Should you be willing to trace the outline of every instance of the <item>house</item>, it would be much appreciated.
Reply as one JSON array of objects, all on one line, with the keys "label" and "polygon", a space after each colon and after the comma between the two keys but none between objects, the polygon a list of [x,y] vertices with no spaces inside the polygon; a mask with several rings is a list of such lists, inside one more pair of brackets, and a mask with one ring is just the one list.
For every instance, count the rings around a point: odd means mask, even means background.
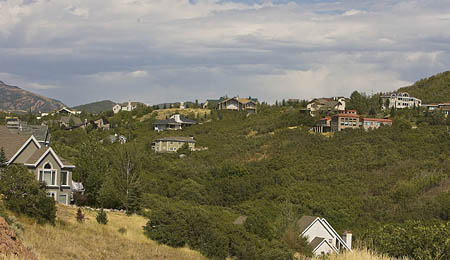
[{"label": "house", "polygon": [[369,118],[362,118],[360,123],[361,127],[362,128],[367,131],[368,130],[372,129],[377,129],[382,126],[387,125],[392,126],[393,121],[390,119]]},{"label": "house", "polygon": [[334,132],[343,131],[341,130],[352,128],[350,129],[355,129],[359,128],[360,124],[359,125],[360,120],[360,116],[356,114],[352,113],[338,113],[340,114],[333,115],[331,118],[330,127],[331,125],[331,131]]},{"label": "house", "polygon": [[59,125],[61,128],[70,129],[74,129],[82,127],[84,127],[86,124],[82,122],[82,121],[79,117],[73,116],[71,114],[68,116],[63,116],[57,121]]},{"label": "house", "polygon": [[220,110],[244,111],[246,111],[249,113],[256,113],[257,111],[257,106],[258,102],[257,99],[246,98],[232,97],[234,98],[230,98],[220,101],[217,105],[217,109]]},{"label": "house", "polygon": [[348,231],[344,233],[342,237],[338,235],[338,234],[330,224],[324,218],[320,218],[315,216],[302,216],[297,223],[301,236],[305,237],[311,246],[313,250],[313,254],[317,256],[334,253],[339,253],[344,250],[353,251],[351,250],[352,244],[352,234]]},{"label": "house", "polygon": [[326,116],[326,117],[320,119],[318,123],[313,127],[313,131],[317,133],[322,133],[331,132],[331,118],[330,116]]},{"label": "house", "polygon": [[450,105],[445,105],[447,106],[443,106],[438,109],[443,112],[446,118],[447,117],[450,115]]},{"label": "house", "polygon": [[219,103],[220,102],[226,99],[227,98],[221,98],[216,100],[214,99],[209,99],[205,101],[202,105],[202,108],[205,109],[213,109],[217,108],[217,106]]},{"label": "house", "polygon": [[7,117],[5,118],[6,122],[6,126],[9,128],[16,128],[18,129],[20,125],[20,119],[17,117]]},{"label": "house", "polygon": [[98,129],[109,130],[110,128],[110,122],[106,119],[102,117],[103,118],[97,119],[99,120],[91,121],[90,124],[92,125],[94,129]]},{"label": "house", "polygon": [[65,107],[63,108],[62,108],[56,111],[55,114],[74,115],[81,114],[81,111],[72,110],[66,107]]},{"label": "house", "polygon": [[21,164],[27,167],[30,172],[34,173],[37,180],[45,184],[47,195],[53,197],[57,202],[68,205],[72,199],[72,172],[75,166],[66,160],[56,154],[52,148],[41,143],[32,135],[12,134],[6,126],[0,126],[0,147],[4,150],[7,160],[7,165],[14,164]]},{"label": "house", "polygon": [[18,135],[23,135],[28,136],[33,135],[40,144],[45,145],[50,145],[50,138],[51,136],[47,125],[28,125],[27,122],[20,122],[20,124],[18,128],[8,128],[11,134]]},{"label": "house", "polygon": [[442,111],[447,118],[450,113],[450,102],[444,102],[442,103],[437,103],[427,104],[423,104],[422,107],[425,107],[427,111],[431,112],[434,111]]},{"label": "house", "polygon": [[153,123],[154,129],[155,131],[176,130],[180,130],[186,127],[193,126],[191,125],[197,124],[197,122],[193,120],[186,118],[179,114],[176,114],[171,116],[168,120],[158,120]]},{"label": "house", "polygon": [[383,109],[392,109],[390,108],[399,109],[419,107],[420,107],[422,102],[419,98],[411,97],[408,93],[404,92],[402,93],[393,93],[389,95],[383,96],[381,96],[381,97],[383,104]]},{"label": "house", "polygon": [[308,103],[306,108],[309,112],[311,116],[315,116],[322,112],[329,113],[344,112],[346,108],[346,99],[343,97],[333,97],[331,98],[322,98],[314,99],[312,100]]},{"label": "house", "polygon": [[129,111],[129,112],[135,109],[139,103],[140,102],[131,102],[129,101],[128,103],[116,104],[112,109],[114,113],[115,114],[116,114],[122,111]]},{"label": "house", "polygon": [[193,137],[163,137],[165,138],[156,139],[152,144],[152,149],[156,152],[177,152],[183,145],[187,144],[190,150],[193,151],[195,150],[195,144],[196,142]]}]

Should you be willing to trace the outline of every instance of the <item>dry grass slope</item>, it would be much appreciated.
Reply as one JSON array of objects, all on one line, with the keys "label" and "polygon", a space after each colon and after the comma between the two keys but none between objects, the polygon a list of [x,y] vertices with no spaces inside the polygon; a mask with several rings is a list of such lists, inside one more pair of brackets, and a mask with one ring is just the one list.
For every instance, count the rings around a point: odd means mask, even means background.
[{"label": "dry grass slope", "polygon": [[[146,218],[139,216],[127,216],[122,213],[112,212],[108,213],[109,222],[106,226],[98,224],[95,219],[96,215],[96,211],[85,211],[85,222],[82,224],[77,223],[75,218],[76,214],[76,208],[58,205],[57,222],[56,226],[46,225],[41,226],[31,222],[27,219],[20,219],[25,229],[22,240],[25,246],[38,256],[39,260],[50,259],[54,260],[63,259],[140,259],[172,259],[201,260],[205,259],[200,253],[184,248],[180,249],[176,249],[161,245],[148,239],[143,233],[142,226],[146,224]],[[127,230],[124,232],[118,232],[121,228]]]},{"label": "dry grass slope", "polygon": [[[379,255],[364,249],[356,249],[351,252],[347,252],[337,255],[331,255],[327,258],[325,259],[330,260],[397,260],[397,259]],[[315,259],[310,259],[313,260],[323,260],[323,258],[313,258]],[[402,259],[400,260],[409,260],[406,258]]]}]

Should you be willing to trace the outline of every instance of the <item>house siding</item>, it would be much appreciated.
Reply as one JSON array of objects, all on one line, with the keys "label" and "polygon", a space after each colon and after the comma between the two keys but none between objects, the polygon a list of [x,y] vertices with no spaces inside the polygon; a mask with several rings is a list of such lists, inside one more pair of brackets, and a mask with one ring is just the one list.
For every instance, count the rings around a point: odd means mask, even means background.
[{"label": "house siding", "polygon": [[27,144],[27,145],[19,155],[14,161],[14,163],[17,163],[22,164],[26,162],[28,158],[29,158],[39,149],[37,145],[32,141]]}]

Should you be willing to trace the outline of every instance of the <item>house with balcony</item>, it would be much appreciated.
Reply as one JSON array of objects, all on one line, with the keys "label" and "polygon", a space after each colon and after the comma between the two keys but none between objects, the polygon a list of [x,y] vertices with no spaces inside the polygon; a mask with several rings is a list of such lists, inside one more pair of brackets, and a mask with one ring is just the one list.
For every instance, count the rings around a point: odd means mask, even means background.
[{"label": "house with balcony", "polygon": [[30,172],[34,173],[36,180],[45,184],[47,195],[53,198],[58,202],[67,205],[71,203],[73,193],[72,172],[75,167],[74,165],[56,154],[52,148],[37,140],[34,135],[16,134],[12,133],[6,126],[0,126],[0,147],[4,150],[7,160],[7,165],[14,164],[21,164],[28,168]]},{"label": "house with balcony", "polygon": [[231,98],[225,99],[217,103],[217,109],[220,110],[242,111],[245,111],[252,114],[257,113],[257,107],[258,103],[257,99],[251,98],[246,98],[235,97]]},{"label": "house with balcony", "polygon": [[408,93],[405,92],[401,93],[393,93],[389,95],[381,96],[383,109],[401,109],[419,107],[422,105],[422,101],[419,98],[411,97]]},{"label": "house with balcony", "polygon": [[392,126],[393,122],[391,119],[385,119],[387,118],[382,119],[378,118],[361,118],[360,121],[361,128],[367,131],[368,130],[372,130],[380,128],[382,126]]},{"label": "house with balcony", "polygon": [[339,253],[345,250],[352,251],[352,236],[351,232],[346,231],[341,237],[332,226],[328,223],[326,219],[314,216],[302,216],[297,223],[297,226],[302,236],[306,238],[312,249],[313,254],[317,256],[325,255],[335,253]]},{"label": "house with balcony", "polygon": [[317,98],[312,100],[307,104],[306,109],[310,114],[312,116],[316,116],[320,114],[321,113],[341,113],[345,111],[346,109],[346,99],[343,97],[333,97],[331,98]]}]

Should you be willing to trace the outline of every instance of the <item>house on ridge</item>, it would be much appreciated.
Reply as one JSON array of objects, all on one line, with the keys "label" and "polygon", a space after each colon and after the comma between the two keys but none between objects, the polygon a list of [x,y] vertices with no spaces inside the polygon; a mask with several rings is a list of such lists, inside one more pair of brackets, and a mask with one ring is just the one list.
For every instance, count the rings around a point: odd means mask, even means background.
[{"label": "house on ridge", "polygon": [[198,123],[194,120],[189,119],[179,114],[174,114],[176,115],[172,115],[169,119],[165,120],[158,120],[153,123],[154,129],[155,131],[176,130],[180,130],[187,127],[188,127]]},{"label": "house on ridge", "polygon": [[232,97],[234,98],[230,98],[220,101],[217,105],[217,109],[220,110],[244,111],[246,111],[249,113],[253,114],[257,113],[257,107],[258,103],[257,99],[253,98],[248,98]]},{"label": "house on ridge", "polygon": [[344,250],[352,251],[352,233],[346,231],[341,238],[338,234],[330,224],[323,218],[318,217],[314,216],[302,216],[297,223],[298,228],[301,232],[301,236],[305,237],[313,250],[313,254],[317,256],[334,253],[339,253]]}]

